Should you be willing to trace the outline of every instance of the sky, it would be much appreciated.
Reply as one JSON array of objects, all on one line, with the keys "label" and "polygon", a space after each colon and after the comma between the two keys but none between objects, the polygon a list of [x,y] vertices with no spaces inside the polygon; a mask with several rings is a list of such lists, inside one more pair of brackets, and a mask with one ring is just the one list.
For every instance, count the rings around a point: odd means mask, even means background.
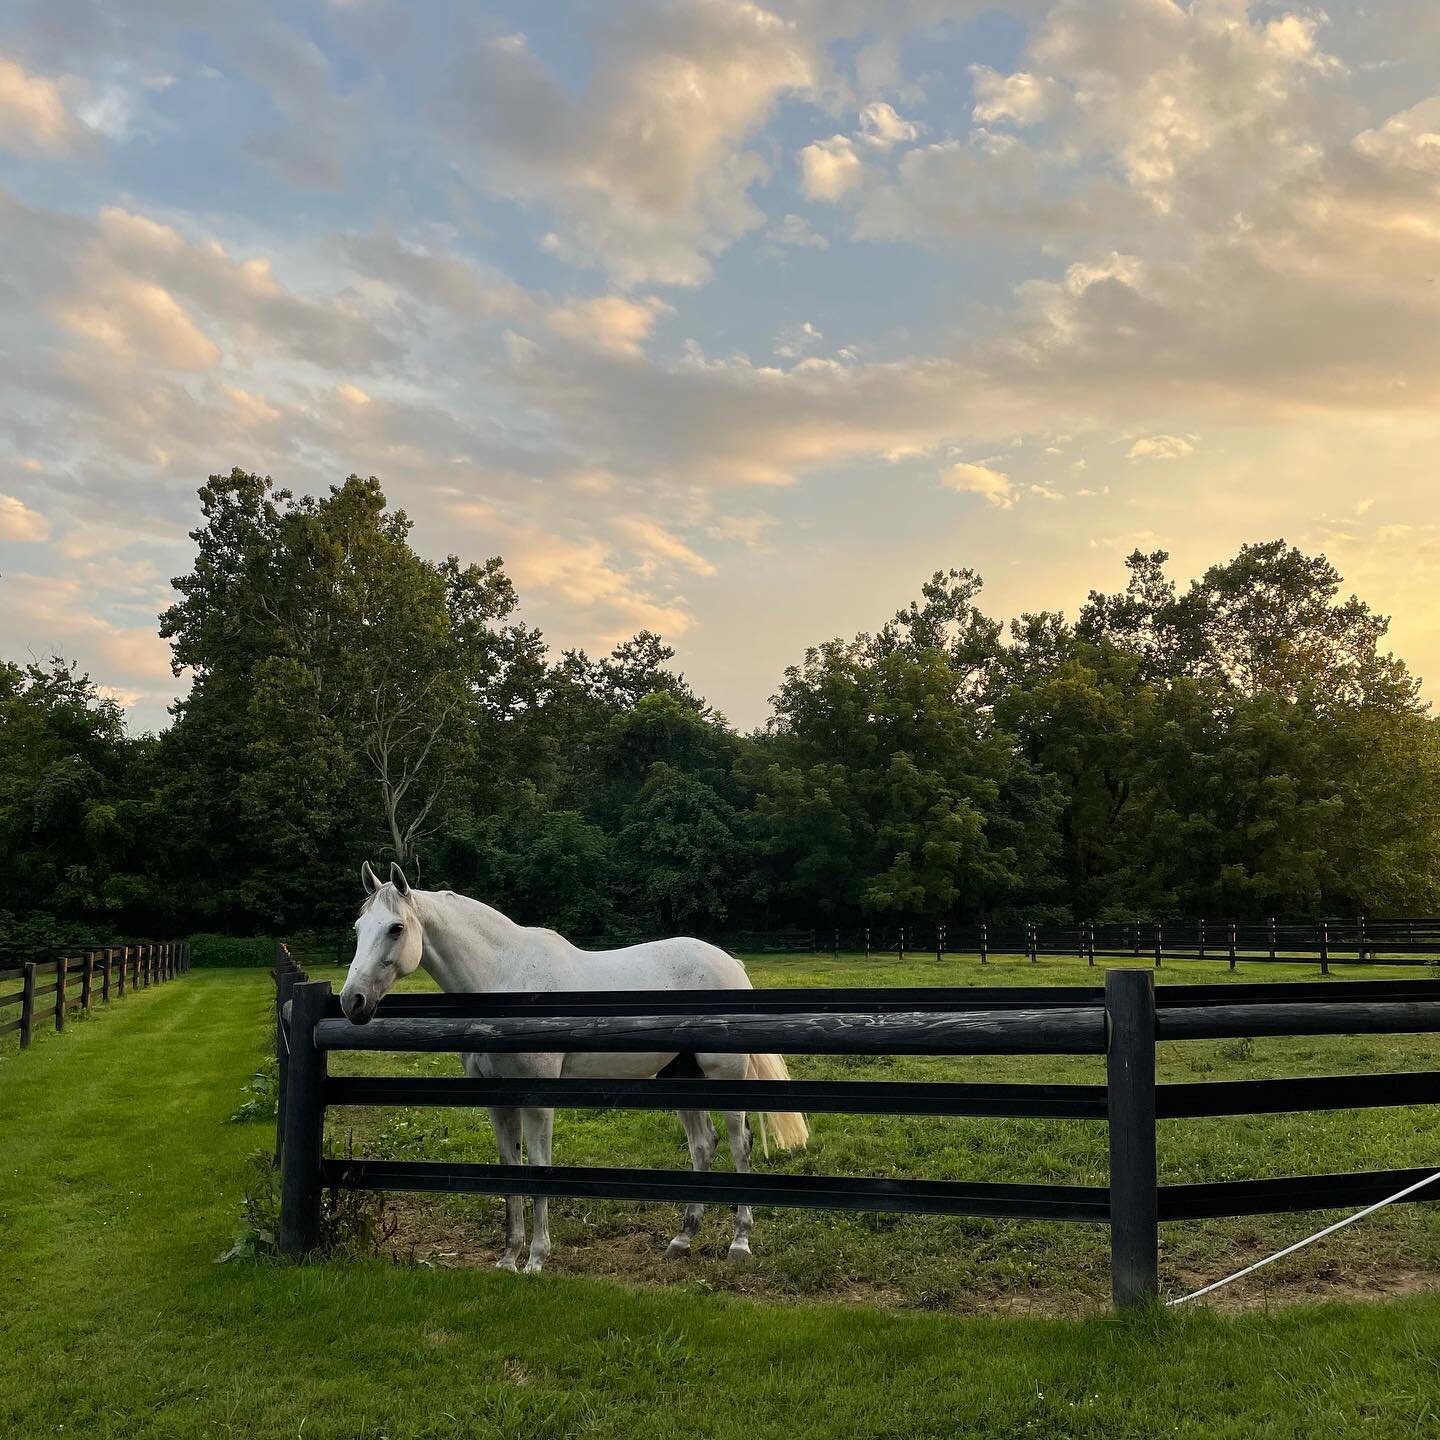
[{"label": "sky", "polygon": [[991,613],[1077,608],[1089,589],[1121,587],[1126,553],[1164,547],[1182,580],[1254,541],[1278,536],[1331,557],[1360,595],[1393,617],[1392,645],[1440,695],[1440,6],[1426,0],[1318,7],[1239,0],[1012,0],[622,0],[497,4],[329,0],[239,6],[217,0],[12,0],[0,8],[0,656],[71,656],[150,729],[181,689],[154,621],[190,562],[200,482],[237,466],[313,494],[353,473],[378,475],[426,555],[503,556],[529,619],[557,646],[603,650],[642,627],[663,633],[691,682],[739,726],[761,722],[784,669],[818,641],[877,627],[942,567],[977,568]]}]

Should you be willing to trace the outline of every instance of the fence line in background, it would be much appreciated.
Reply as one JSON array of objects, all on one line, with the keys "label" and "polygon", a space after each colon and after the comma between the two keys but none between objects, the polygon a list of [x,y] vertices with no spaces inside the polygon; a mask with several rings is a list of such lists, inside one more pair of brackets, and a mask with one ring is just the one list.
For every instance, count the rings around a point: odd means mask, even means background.
[{"label": "fence line in background", "polygon": [[[97,1002],[107,1003],[126,994],[128,988],[144,988],[189,972],[190,950],[188,941],[172,941],[84,948],[82,953],[13,965],[0,960],[0,991],[19,980],[21,989],[0,993],[0,1014],[12,1006],[19,1006],[19,1016],[0,1024],[0,1037],[18,1031],[21,1049],[31,1046],[36,1020],[52,1019],[55,1031],[63,1031],[67,1015],[76,1010],[90,1011]],[[49,983],[38,983],[51,975],[55,978]]]},{"label": "fence line in background", "polygon": [[[316,1248],[325,1187],[777,1205],[1102,1223],[1111,1227],[1112,1293],[1117,1306],[1145,1305],[1158,1297],[1158,1225],[1171,1220],[1329,1208],[1377,1201],[1432,1172],[1394,1170],[1182,1184],[1158,1183],[1157,1128],[1161,1119],[1424,1103],[1440,1100],[1440,1072],[1156,1084],[1156,1045],[1173,1039],[1440,1031],[1440,980],[1162,986],[1147,969],[1111,969],[1096,987],[813,989],[575,993],[391,995],[364,1028],[344,1020],[329,982],[308,982],[277,953],[278,1026],[284,1094],[280,1247],[294,1257]],[[326,1108],[356,1104],[422,1106],[574,1106],[704,1110],[729,1108],[1104,1120],[1109,1130],[1109,1184],[1090,1186],[831,1176],[324,1158],[323,1137]],[[766,1082],[463,1079],[328,1075],[330,1051],[687,1050],[700,1046],[726,1054],[765,1050],[857,1055],[1074,1053],[1107,1055],[1105,1085],[790,1080]]]},{"label": "fence line in background", "polygon": [[[1119,922],[1084,921],[1070,925],[1024,920],[1005,922],[958,922],[952,919],[847,925],[828,923],[808,928],[702,933],[702,937],[735,954],[863,954],[866,959],[889,955],[901,960],[929,955],[942,962],[946,955],[977,955],[983,966],[993,957],[1017,957],[1038,964],[1047,956],[1076,957],[1094,966],[1099,959],[1149,960],[1154,968],[1162,968],[1165,959],[1226,961],[1233,972],[1242,964],[1315,962],[1323,975],[1334,965],[1422,965],[1440,963],[1440,917],[1375,918],[1355,916],[1292,921],[1269,918],[1250,922],[1211,919]],[[665,937],[639,934],[571,936],[581,949],[608,949]],[[347,932],[334,940],[335,964],[347,964],[353,952],[353,936]]]}]

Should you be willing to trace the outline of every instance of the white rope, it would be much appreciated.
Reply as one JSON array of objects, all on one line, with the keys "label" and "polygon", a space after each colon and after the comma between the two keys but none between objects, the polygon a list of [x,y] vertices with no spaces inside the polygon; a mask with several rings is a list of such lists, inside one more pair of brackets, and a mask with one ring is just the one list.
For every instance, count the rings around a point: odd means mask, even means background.
[{"label": "white rope", "polygon": [[1177,1306],[1210,1293],[1300,1250],[1408,1196],[1440,1179],[1440,1170],[1297,1242],[1234,1273],[1183,1296],[1166,1301],[1167,1308]]}]

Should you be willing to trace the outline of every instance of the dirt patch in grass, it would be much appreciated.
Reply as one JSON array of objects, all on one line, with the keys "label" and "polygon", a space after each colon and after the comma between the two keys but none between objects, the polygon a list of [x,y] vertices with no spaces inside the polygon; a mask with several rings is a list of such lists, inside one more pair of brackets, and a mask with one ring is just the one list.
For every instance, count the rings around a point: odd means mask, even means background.
[{"label": "dirt patch in grass", "polygon": [[[624,1226],[625,1216],[607,1217],[601,1225],[552,1201],[553,1248],[546,1273],[601,1277],[621,1284],[702,1293],[725,1293],[778,1302],[858,1304],[897,1310],[1075,1319],[1105,1313],[1109,1308],[1108,1275],[1094,1266],[1084,1266],[1074,1286],[984,1284],[945,1276],[938,1255],[935,1274],[893,1284],[853,1275],[831,1275],[824,1284],[798,1282],[779,1257],[766,1251],[761,1227],[753,1261],[737,1265],[725,1258],[731,1232],[725,1216],[710,1216],[688,1257],[672,1262],[663,1253],[673,1231],[657,1208],[655,1224]],[[1440,1291],[1440,1271],[1431,1266],[1390,1262],[1354,1250],[1340,1257],[1319,1251],[1280,1263],[1194,1303],[1227,1313],[1264,1311],[1302,1303],[1388,1299]],[[390,1200],[399,1224],[388,1250],[400,1262],[447,1269],[489,1269],[500,1253],[502,1219],[498,1205],[487,1214],[463,1215],[454,1203],[403,1194]],[[1217,1249],[1213,1266],[1188,1261],[1161,1269],[1166,1296],[1184,1295],[1264,1257],[1267,1248]]]}]

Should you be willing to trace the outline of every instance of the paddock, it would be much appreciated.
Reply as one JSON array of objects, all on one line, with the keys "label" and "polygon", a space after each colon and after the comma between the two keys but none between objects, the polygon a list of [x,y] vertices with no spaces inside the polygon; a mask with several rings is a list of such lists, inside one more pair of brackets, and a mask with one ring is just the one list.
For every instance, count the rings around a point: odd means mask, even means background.
[{"label": "paddock", "polygon": [[[1431,979],[1155,985],[1146,970],[1126,969],[1109,972],[1104,985],[1048,987],[769,988],[752,992],[513,996],[394,995],[363,1030],[341,1019],[327,983],[281,979],[294,1005],[285,1085],[282,1247],[299,1255],[314,1246],[323,1188],[730,1203],[1080,1223],[1109,1231],[1111,1294],[1124,1307],[1157,1298],[1161,1223],[1225,1216],[1267,1215],[1368,1204],[1434,1172],[1422,1166],[1359,1168],[1345,1154],[1315,1156],[1310,1173],[1160,1183],[1157,1121],[1434,1105],[1440,1086],[1434,1069],[1157,1084],[1156,1050],[1172,1041],[1249,1042],[1256,1037],[1426,1036],[1440,1028],[1440,982]],[[656,1047],[746,1051],[759,1047],[837,1058],[1098,1056],[1105,1066],[1105,1084],[793,1079],[746,1091],[748,1104],[833,1113],[1099,1121],[1107,1133],[1106,1183],[1081,1185],[885,1176],[695,1173],[605,1166],[520,1167],[378,1155],[323,1157],[324,1112],[353,1106],[427,1109],[527,1103],[626,1109],[719,1108],[742,1098],[711,1081],[484,1081],[328,1074],[331,1055],[430,1054],[479,1049],[643,1049]]]}]

